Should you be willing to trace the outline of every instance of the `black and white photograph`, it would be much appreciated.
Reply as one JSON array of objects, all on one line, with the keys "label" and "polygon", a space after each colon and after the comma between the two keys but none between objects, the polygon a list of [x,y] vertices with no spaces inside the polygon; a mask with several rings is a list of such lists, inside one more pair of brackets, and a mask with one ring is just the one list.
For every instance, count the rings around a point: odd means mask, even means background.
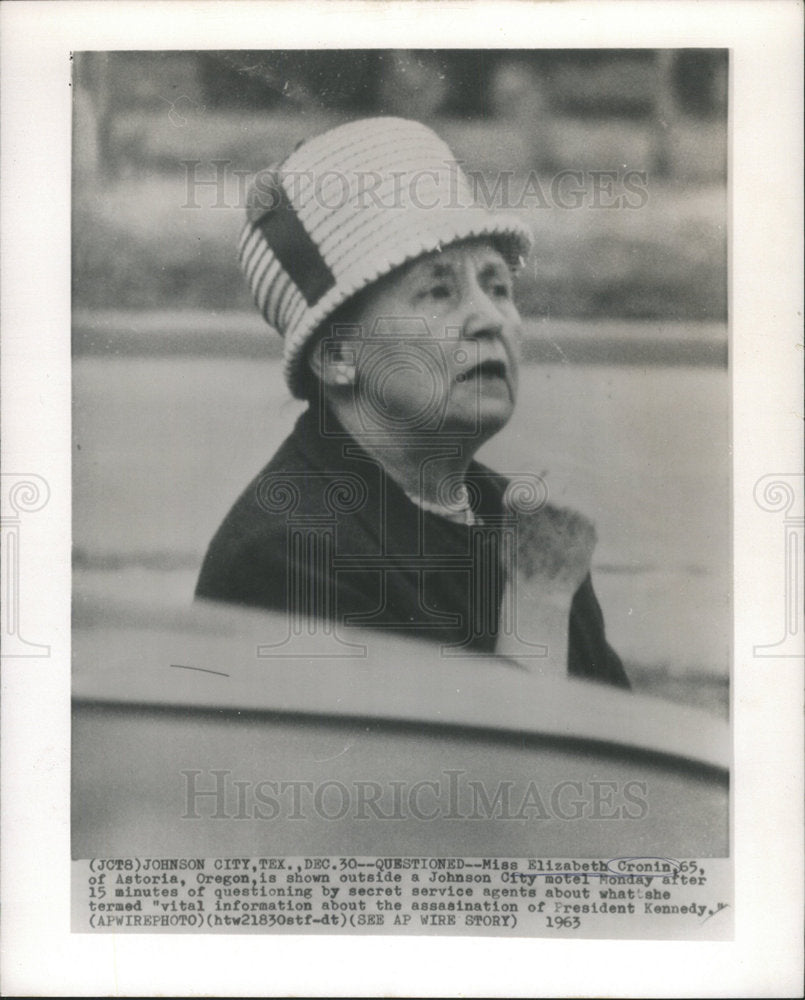
[{"label": "black and white photograph", "polygon": [[[339,34],[230,31],[242,5],[223,3],[208,18],[203,36],[97,30],[82,45],[66,39],[63,160],[69,240],[59,246],[69,307],[57,365],[65,478],[53,477],[46,462],[3,461],[4,663],[31,671],[58,661],[65,688],[61,872],[70,890],[60,932],[99,948],[226,946],[226,940],[303,950],[348,947],[497,947],[510,943],[735,947],[745,929],[736,847],[747,763],[736,720],[761,707],[742,688],[741,675],[791,678],[802,648],[802,466],[763,455],[752,465],[736,458],[738,438],[769,433],[761,396],[774,384],[747,329],[745,233],[752,200],[739,195],[742,57],[727,33],[600,31],[600,36],[504,30],[495,43],[443,30]],[[30,614],[36,524],[63,514],[55,555],[70,576],[56,633]],[[771,575],[784,594],[747,617],[744,506],[766,521],[753,536],[758,590]],[[766,714],[749,772],[779,775],[790,738],[770,750]],[[480,11],[497,25],[491,5],[398,3],[393,9]],[[289,24],[291,4],[255,4]],[[753,410],[739,400],[757,362]],[[701,995],[721,995],[711,972],[697,980]],[[779,288],[780,309],[797,299],[793,279]],[[587,989],[572,971],[553,992]]]},{"label": "black and white photograph", "polygon": [[729,496],[726,182],[729,59],[726,50],[304,50],[74,53],[73,376],[74,585],[73,858],[302,858],[267,888],[251,865],[231,895],[219,890],[208,859],[186,911],[159,912],[148,876],[86,901],[84,917],[94,929],[214,929],[548,934],[555,930],[692,938],[730,933],[729,879],[705,860],[729,857]]}]

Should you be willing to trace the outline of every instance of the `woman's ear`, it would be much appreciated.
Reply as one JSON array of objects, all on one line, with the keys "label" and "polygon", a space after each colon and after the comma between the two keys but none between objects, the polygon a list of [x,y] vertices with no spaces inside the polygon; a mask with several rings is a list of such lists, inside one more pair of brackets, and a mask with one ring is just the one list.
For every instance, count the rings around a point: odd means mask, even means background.
[{"label": "woman's ear", "polygon": [[317,339],[308,352],[307,357],[308,365],[316,377],[328,387],[353,385],[356,378],[356,353],[354,340],[342,342],[335,338],[323,337]]},{"label": "woman's ear", "polygon": [[307,351],[307,365],[319,383],[330,387],[345,387],[355,384],[357,377],[356,369],[362,332],[361,319],[368,290],[357,293],[336,309],[320,326],[312,338]]}]

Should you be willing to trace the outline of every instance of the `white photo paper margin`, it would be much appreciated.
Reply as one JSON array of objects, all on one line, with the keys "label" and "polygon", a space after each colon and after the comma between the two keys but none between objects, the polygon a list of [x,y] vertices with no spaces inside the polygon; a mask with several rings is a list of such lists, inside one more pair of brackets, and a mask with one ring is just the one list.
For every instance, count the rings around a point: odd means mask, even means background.
[{"label": "white photo paper margin", "polygon": [[[797,474],[802,469],[802,4],[785,0],[730,2],[310,3],[303,18],[298,3],[83,3],[2,4],[2,169],[3,471],[43,480],[49,492],[25,538],[25,560],[20,566],[20,620],[29,639],[49,648],[46,657],[4,657],[2,794],[3,988],[6,995],[440,995],[799,996],[802,964],[802,657],[757,657],[754,649],[777,639],[788,594],[779,517],[756,503],[755,486],[763,476]],[[736,888],[735,940],[720,943],[445,939],[74,935],[69,932],[70,454],[70,54],[71,50],[344,47],[431,47],[448,42],[455,47],[723,47],[731,49],[730,254],[734,567],[733,722],[735,743],[733,805]]]}]

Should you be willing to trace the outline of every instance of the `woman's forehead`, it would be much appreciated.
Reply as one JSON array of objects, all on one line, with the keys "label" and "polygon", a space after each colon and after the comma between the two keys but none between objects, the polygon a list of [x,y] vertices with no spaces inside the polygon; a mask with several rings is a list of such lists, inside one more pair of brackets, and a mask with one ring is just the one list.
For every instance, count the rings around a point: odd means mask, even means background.
[{"label": "woman's forehead", "polygon": [[410,262],[407,266],[409,270],[424,268],[431,269],[436,266],[448,266],[460,265],[470,262],[477,264],[483,264],[490,263],[499,264],[502,269],[507,270],[507,265],[502,255],[490,240],[482,238],[477,238],[454,243],[440,249],[424,255]]},{"label": "woman's forehead", "polygon": [[458,271],[471,265],[477,269],[489,267],[507,273],[509,269],[504,258],[491,241],[480,238],[454,243],[411,260],[390,274],[387,279],[390,284],[413,279],[424,274],[428,275]]}]

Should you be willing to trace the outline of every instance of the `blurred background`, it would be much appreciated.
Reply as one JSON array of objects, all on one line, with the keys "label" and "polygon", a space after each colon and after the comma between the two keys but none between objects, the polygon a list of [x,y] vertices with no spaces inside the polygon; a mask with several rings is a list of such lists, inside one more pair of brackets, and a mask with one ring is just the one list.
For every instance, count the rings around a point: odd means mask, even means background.
[{"label": "blurred background", "polygon": [[[546,476],[553,502],[572,504],[596,521],[599,537],[594,576],[610,636],[638,688],[726,713],[730,633],[729,385],[727,363],[727,53],[723,50],[325,50],[282,52],[85,52],[74,56],[73,227],[74,485],[75,595],[189,602],[206,545],[237,494],[267,461],[301,410],[280,379],[280,341],[258,317],[236,265],[235,245],[244,217],[244,190],[251,174],[288,154],[299,141],[343,121],[375,114],[410,116],[430,124],[489,193],[508,171],[508,202],[535,230],[534,258],[518,280],[517,298],[526,320],[521,398],[514,423],[479,456],[503,472],[536,471]],[[556,200],[551,186],[563,171],[582,172],[576,197]],[[595,181],[602,170],[615,180]]]}]

